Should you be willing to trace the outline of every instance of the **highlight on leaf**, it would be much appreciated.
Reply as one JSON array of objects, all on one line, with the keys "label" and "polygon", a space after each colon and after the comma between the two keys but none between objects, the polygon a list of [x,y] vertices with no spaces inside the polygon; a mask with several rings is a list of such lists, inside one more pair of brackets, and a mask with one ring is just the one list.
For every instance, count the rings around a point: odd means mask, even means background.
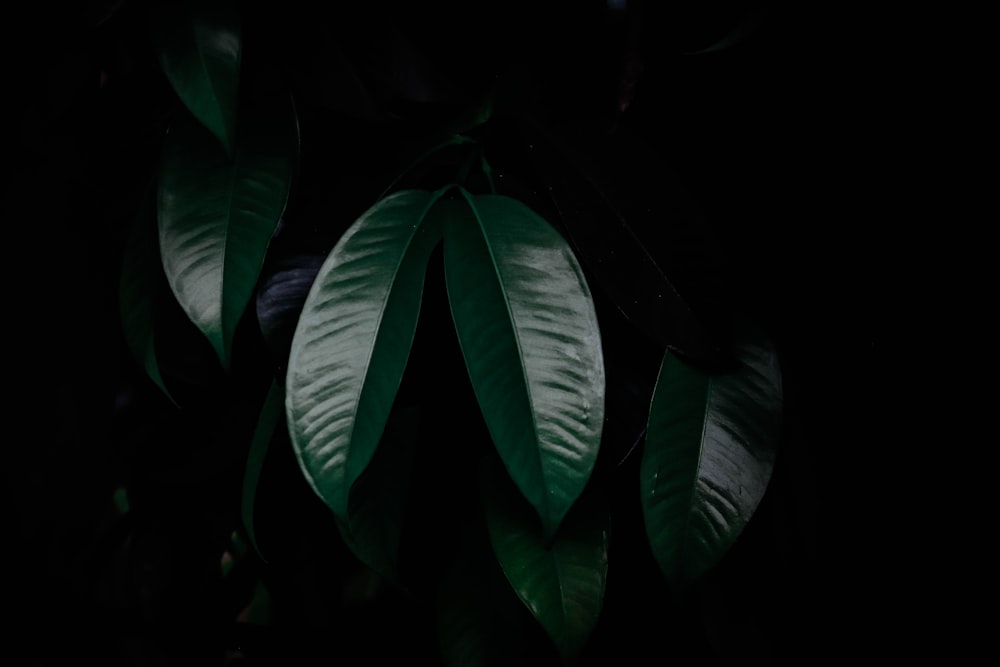
[{"label": "highlight on leaf", "polygon": [[782,402],[781,374],[776,351],[764,334],[748,328],[733,345],[740,367],[732,373],[709,374],[690,367],[669,352],[665,354],[651,402],[646,441],[640,467],[640,487],[646,532],[657,561],[667,581],[682,591],[717,564],[729,550],[752,517],[768,486],[780,437]]},{"label": "highlight on leaf", "polygon": [[410,353],[420,308],[428,259],[440,240],[440,215],[434,210],[443,191],[403,190],[381,199],[351,225],[326,258],[306,298],[292,340],[286,377],[286,409],[293,447],[306,479],[339,520],[349,524],[350,494],[353,486],[368,466],[381,438]]},{"label": "highlight on leaf", "polygon": [[163,266],[174,295],[190,319],[210,341],[224,369],[230,366],[234,334],[255,290],[267,248],[285,210],[298,154],[298,124],[291,95],[281,94],[262,100],[241,119],[238,144],[231,160],[189,113],[180,113],[169,130],[163,147],[158,194],[158,227]]},{"label": "highlight on leaf", "polygon": [[605,373],[598,322],[591,294],[582,270],[567,242],[551,225],[520,201],[501,195],[473,195],[462,190],[464,205],[448,218],[445,229],[444,256],[448,300],[468,373],[493,443],[516,486],[536,510],[546,535],[552,536],[589,479],[600,445],[604,416]]}]

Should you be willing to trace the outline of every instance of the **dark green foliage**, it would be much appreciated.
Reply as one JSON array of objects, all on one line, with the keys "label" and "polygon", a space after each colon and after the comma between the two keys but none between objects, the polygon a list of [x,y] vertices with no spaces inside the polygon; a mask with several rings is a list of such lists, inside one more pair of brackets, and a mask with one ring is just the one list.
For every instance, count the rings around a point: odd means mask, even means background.
[{"label": "dark green foliage", "polygon": [[797,318],[815,315],[780,286],[808,263],[780,248],[789,219],[810,225],[810,214],[768,209],[805,178],[789,163],[805,121],[775,119],[798,97],[787,88],[800,80],[782,51],[803,45],[781,35],[795,17],[744,2],[708,10],[646,2],[535,3],[375,2],[328,14],[312,2],[88,3],[25,24],[47,26],[46,56],[26,71],[12,199],[31,198],[28,240],[31,317],[17,324],[32,328],[29,437],[11,443],[9,503],[17,530],[3,561],[16,576],[22,617],[53,632],[65,613],[88,627],[89,645],[53,649],[62,657],[128,665],[184,665],[421,662],[446,665],[765,664],[818,659],[787,637],[808,637],[813,545],[811,424],[803,417],[802,388],[815,387]]}]

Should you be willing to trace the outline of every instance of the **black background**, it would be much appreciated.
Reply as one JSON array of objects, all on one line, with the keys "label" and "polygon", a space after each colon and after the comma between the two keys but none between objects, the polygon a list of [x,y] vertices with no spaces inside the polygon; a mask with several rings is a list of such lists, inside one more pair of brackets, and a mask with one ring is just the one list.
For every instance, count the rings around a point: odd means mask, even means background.
[{"label": "black background", "polygon": [[[781,354],[786,394],[786,429],[773,482],[756,517],[698,598],[675,606],[634,526],[622,525],[611,556],[607,604],[584,664],[809,664],[883,645],[882,618],[889,596],[868,577],[887,564],[878,546],[887,530],[863,494],[870,481],[865,460],[880,460],[887,389],[886,351],[894,345],[899,215],[894,207],[915,156],[906,119],[914,64],[898,41],[898,17],[739,3],[692,3],[665,8],[646,1],[640,21],[642,74],[617,131],[638,138],[637,172],[651,153],[675,180],[662,185],[715,244],[705,264],[680,265],[673,277],[707,313],[721,299],[755,316],[772,335]],[[324,558],[343,558],[332,524],[295,545],[295,528],[323,523],[324,509],[294,479],[291,455],[274,463],[276,488],[288,485],[275,505],[273,581],[285,604],[285,624],[258,633],[226,622],[226,588],[207,577],[199,545],[214,544],[239,501],[239,444],[206,453],[193,445],[164,449],[162,443],[203,420],[206,432],[219,427],[214,409],[173,424],[124,351],[115,302],[124,223],[155,163],[166,82],[144,74],[102,89],[99,76],[148,72],[141,55],[122,65],[122,50],[143,54],[138,7],[127,5],[98,25],[102,6],[48,6],[11,22],[21,34],[11,44],[7,107],[14,111],[8,141],[13,168],[7,180],[8,265],[13,268],[7,322],[13,333],[11,390],[18,395],[5,440],[4,561],[16,624],[10,649],[32,665],[91,657],[109,664],[217,664],[221,645],[282,664],[290,656],[353,664],[379,657],[437,656],[432,621],[412,602],[391,592],[371,606],[356,608],[329,598],[339,585]],[[393,70],[391,41],[405,38],[432,63],[450,96],[465,100],[488,87],[492,73],[512,62],[536,72],[543,108],[557,129],[575,136],[611,126],[625,20],[597,3],[554,3],[543,12],[531,3],[505,3],[481,9],[443,2],[356,9],[322,23],[311,5],[247,3],[248,27],[269,25],[279,37],[259,46],[259,59],[282,53],[310,58],[321,34],[334,34],[376,93],[375,102],[402,114],[427,112],[419,103],[397,99],[383,77]],[[381,121],[351,117],[357,107],[329,109],[309,82],[320,68],[310,65],[300,81],[304,164],[349,180],[341,189],[303,185],[296,201],[300,211],[334,205],[358,213],[394,163],[379,166],[378,151],[397,160]],[[756,29],[729,50],[697,56],[681,54],[709,45],[753,15]],[[131,525],[117,520],[110,496],[125,484],[137,517]],[[658,258],[670,254],[658,229],[637,228],[636,233]],[[353,135],[384,140],[376,151],[342,142]],[[334,200],[357,186],[356,201]],[[162,444],[150,451],[138,446],[145,438]],[[617,502],[632,503],[624,483]]]}]

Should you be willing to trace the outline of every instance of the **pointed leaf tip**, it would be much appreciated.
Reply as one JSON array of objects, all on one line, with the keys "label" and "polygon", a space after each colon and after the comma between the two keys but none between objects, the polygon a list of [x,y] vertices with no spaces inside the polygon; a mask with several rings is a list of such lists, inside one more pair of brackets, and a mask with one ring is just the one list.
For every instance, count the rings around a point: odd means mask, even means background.
[{"label": "pointed leaf tip", "polygon": [[597,623],[603,606],[607,572],[611,514],[593,498],[585,498],[575,506],[554,536],[545,538],[530,508],[499,464],[484,466],[482,470],[482,492],[491,544],[506,577],[519,597],[551,639],[566,665],[574,664],[581,654]]},{"label": "pointed leaf tip", "polygon": [[209,2],[153,3],[150,9],[150,26],[162,70],[183,104],[219,141],[228,155],[232,155],[235,144],[237,104],[242,50],[241,26],[237,3],[232,0],[213,0]]},{"label": "pointed leaf tip", "polygon": [[128,237],[119,278],[119,317],[128,349],[137,364],[175,407],[177,403],[168,390],[161,373],[155,345],[156,300],[154,296],[164,278],[159,263],[159,245],[156,226],[155,189],[151,187],[145,194],[138,214]]},{"label": "pointed leaf tip", "polygon": [[518,200],[499,195],[473,195],[463,192],[465,205],[447,220],[444,247],[445,272],[449,303],[469,375],[493,442],[514,482],[538,513],[546,534],[552,535],[590,477],[600,444],[604,414],[605,373],[596,311],[583,272],[567,242],[551,225]]},{"label": "pointed leaf tip", "polygon": [[348,518],[350,490],[371,461],[379,442],[407,362],[419,314],[427,262],[440,237],[438,217],[433,208],[441,193],[405,189],[379,201],[350,226],[325,260],[307,296],[292,341],[286,378],[287,393],[286,408],[293,445],[301,467],[314,490],[343,522]]},{"label": "pointed leaf tip", "polygon": [[768,486],[779,440],[782,404],[782,386],[777,354],[768,340],[757,333],[749,334],[734,347],[741,367],[732,373],[709,374],[693,369],[668,352],[664,357],[652,399],[641,469],[641,495],[647,536],[664,576],[671,584],[684,589],[718,563],[734,543],[754,513]]},{"label": "pointed leaf tip", "polygon": [[257,105],[253,113],[248,113],[241,124],[239,142],[232,160],[207,136],[207,132],[187,113],[178,115],[165,140],[160,172],[158,204],[158,220],[161,258],[170,286],[186,314],[211,342],[224,369],[230,366],[233,337],[257,283],[267,248],[286,206],[298,152],[298,127],[291,96],[276,96],[266,104]]}]

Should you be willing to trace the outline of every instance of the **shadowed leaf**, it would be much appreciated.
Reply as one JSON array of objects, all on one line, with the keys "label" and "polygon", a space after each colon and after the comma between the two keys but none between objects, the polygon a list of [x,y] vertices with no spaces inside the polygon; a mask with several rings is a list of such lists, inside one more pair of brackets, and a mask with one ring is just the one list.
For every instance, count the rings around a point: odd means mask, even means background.
[{"label": "shadowed leaf", "polygon": [[[647,235],[677,242],[678,230],[690,226],[691,220],[680,218],[688,214],[679,184],[666,176],[648,149],[637,154],[641,167],[622,159],[621,154],[642,144],[633,139],[627,147],[615,144],[624,141],[622,132],[606,138],[586,133],[579,137],[557,136],[535,121],[523,120],[501,129],[496,150],[511,169],[527,170],[532,195],[539,206],[552,211],[553,220],[565,236],[595,285],[606,293],[625,317],[648,339],[705,368],[716,368],[727,361],[712,331],[698,315],[636,234],[634,224],[640,222],[651,228]],[[658,180],[650,184],[636,185],[636,175],[647,181],[654,172]],[[579,147],[585,140],[593,144],[587,151]]]},{"label": "shadowed leaf", "polygon": [[214,0],[197,2],[184,0],[176,3],[154,3],[150,9],[151,30],[161,66],[170,83],[185,106],[221,143],[227,154],[232,154],[235,142],[237,102],[242,48],[242,37],[237,3],[233,0]]},{"label": "shadowed leaf", "polygon": [[154,326],[156,286],[163,278],[156,227],[155,199],[150,191],[143,201],[140,212],[134,221],[125,249],[119,284],[119,312],[126,343],[133,358],[160,390],[176,405],[162,378],[155,348]]},{"label": "shadowed leaf", "polygon": [[284,395],[283,388],[276,383],[272,383],[264,400],[251,443],[245,468],[242,492],[242,518],[249,540],[256,551],[263,558],[256,539],[254,513],[258,484],[271,441],[277,428],[284,425],[283,413]]},{"label": "shadowed leaf", "polygon": [[689,367],[668,352],[664,357],[651,403],[640,481],[646,531],[655,556],[667,581],[683,590],[719,562],[743,530],[765,493],[772,471],[779,436],[782,399],[781,375],[776,354],[769,342],[758,333],[735,341],[734,349],[740,363],[738,371],[710,375]]},{"label": "shadowed leaf", "polygon": [[345,541],[360,560],[386,580],[402,586],[399,569],[399,553],[413,461],[415,456],[420,416],[419,410],[412,408],[391,413],[379,445],[366,469],[355,482],[350,495],[347,521],[338,521],[338,526]]},{"label": "shadowed leaf", "polygon": [[441,580],[436,602],[436,616],[438,636],[445,665],[452,667],[505,667],[516,664],[529,664],[524,619],[531,622],[499,566],[493,553],[483,523],[477,522],[466,527],[458,550]]},{"label": "shadowed leaf", "polygon": [[210,341],[224,368],[229,367],[233,335],[255,288],[269,242],[279,222],[288,198],[298,149],[298,130],[291,97],[280,95],[259,105],[241,121],[239,141],[231,161],[189,114],[179,114],[169,131],[164,147],[159,186],[159,231],[163,266],[177,300],[192,321]]},{"label": "shadowed leaf", "polygon": [[565,664],[572,664],[578,659],[598,620],[603,604],[607,571],[610,516],[607,510],[583,500],[567,515],[566,520],[552,539],[544,539],[535,516],[499,465],[483,467],[482,488],[491,543],[506,577],[517,594],[553,641]]},{"label": "shadowed leaf", "polygon": [[723,51],[739,44],[753,35],[767,17],[770,8],[762,7],[751,11],[726,34],[715,42],[703,48],[692,51],[685,51],[682,55],[703,55]]}]

